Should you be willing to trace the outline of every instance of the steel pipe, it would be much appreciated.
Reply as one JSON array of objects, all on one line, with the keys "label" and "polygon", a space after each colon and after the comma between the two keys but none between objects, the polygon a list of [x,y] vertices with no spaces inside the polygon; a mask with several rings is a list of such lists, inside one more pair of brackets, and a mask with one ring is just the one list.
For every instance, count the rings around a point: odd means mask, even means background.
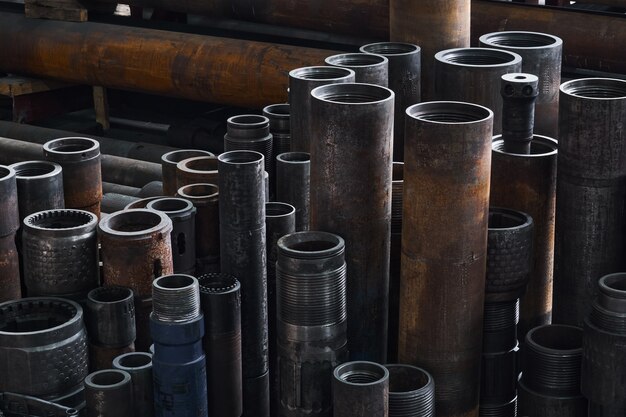
[{"label": "steel pipe", "polygon": [[[399,361],[421,367],[432,373],[436,382],[436,407],[438,416],[476,416],[478,405],[487,245],[488,209],[493,112],[479,105],[455,102],[427,102],[408,107],[406,120],[402,241],[402,259],[399,331]],[[446,213],[446,221],[441,221],[442,212]]]},{"label": "steel pipe", "polygon": [[388,362],[397,362],[399,329],[398,324],[400,312],[399,306],[401,271],[401,249],[402,231],[403,179],[404,162],[394,162],[392,169],[392,191],[391,214],[391,229],[390,262],[389,299],[388,338]]},{"label": "steel pipe", "polygon": [[404,117],[406,108],[421,101],[421,50],[419,46],[410,43],[394,42],[382,42],[364,45],[359,50],[364,53],[371,53],[385,56],[388,60],[388,86],[395,93],[394,126],[393,161],[404,161]]},{"label": "steel pipe", "polygon": [[124,207],[124,210],[139,209],[145,209],[147,206],[147,204],[158,199],[166,198],[164,197],[166,196],[156,196],[152,197],[148,197],[140,199],[136,199],[136,200],[128,204]]},{"label": "steel pipe", "polygon": [[558,158],[554,282],[554,322],[581,326],[597,292],[598,280],[604,275],[626,268],[626,259],[622,256],[626,248],[626,237],[622,231],[626,228],[626,213],[623,208],[626,197],[626,132],[620,128],[626,117],[626,81],[614,79],[591,78],[568,81],[561,86],[559,121],[559,154]]},{"label": "steel pipe", "polygon": [[131,377],[131,383],[133,395],[133,416],[151,417],[154,416],[154,399],[153,386],[152,363],[152,354],[143,352],[133,352],[123,354],[113,359],[112,368],[127,372]]},{"label": "steel pipe", "polygon": [[45,210],[58,209],[65,209],[65,204],[63,186],[62,168],[59,164],[47,161],[26,161],[9,165],[15,170],[16,174],[19,209],[21,221],[30,214]]},{"label": "steel pipe", "polygon": [[385,366],[389,372],[389,417],[435,417],[435,382],[431,375],[425,370],[410,365],[393,364]]},{"label": "steel pipe", "polygon": [[502,115],[502,134],[505,150],[510,153],[529,154],[531,149],[535,119],[535,102],[539,93],[538,90],[538,77],[532,74],[516,73],[506,74],[501,77],[501,95],[503,100]]},{"label": "steel pipe", "polygon": [[222,273],[211,273],[199,276],[201,308],[206,318],[205,323],[205,335],[203,341],[207,364],[207,385],[209,409],[209,415],[224,417],[241,417],[243,408],[242,398],[241,313],[241,307],[240,284],[234,276]]},{"label": "steel pipe", "polygon": [[[270,103],[283,102],[287,99],[287,80],[285,75],[289,69],[321,63],[331,51],[258,42],[88,22],[84,25],[58,21],[33,21],[15,13],[0,13],[0,70],[15,73],[26,73],[75,83],[93,85],[205,101],[250,108],[260,108]],[[93,52],[87,56],[81,50],[89,50]],[[31,33],[30,37],[22,37],[21,33]],[[29,53],[14,54],[18,49]]]},{"label": "steel pipe", "polygon": [[133,403],[131,377],[127,372],[121,370],[107,369],[89,374],[84,380],[86,405],[85,412],[85,417],[133,417]]},{"label": "steel pipe", "polygon": [[276,200],[290,204],[295,208],[296,224],[296,231],[305,231],[309,229],[310,213],[310,154],[302,152],[287,152],[289,153],[279,154],[276,158]]},{"label": "steel pipe", "polygon": [[192,184],[205,183],[218,184],[219,180],[218,167],[218,162],[216,156],[197,156],[180,161],[176,167],[176,183],[177,189]]},{"label": "steel pipe", "polygon": [[0,210],[3,214],[0,218],[0,302],[10,301],[21,298],[20,272],[19,259],[15,241],[16,233],[20,226],[20,220],[18,206],[18,194],[15,170],[9,166],[4,166],[0,165],[0,193],[3,197],[0,201]]},{"label": "steel pipe", "polygon": [[103,213],[110,214],[119,211],[124,210],[125,207],[134,203],[140,199],[137,197],[126,195],[114,193],[105,193],[101,202],[101,212]]},{"label": "steel pipe", "polygon": [[291,146],[291,151],[310,153],[311,141],[311,91],[315,88],[322,85],[336,83],[346,83],[355,81],[355,72],[351,69],[335,67],[316,66],[293,69],[289,73],[289,92],[290,114]]},{"label": "steel pipe", "polygon": [[268,352],[266,251],[265,200],[263,180],[264,156],[258,152],[238,150],[224,153],[218,156],[220,201],[219,206],[221,272],[230,274],[241,280],[242,312],[243,416],[265,417],[269,416],[269,375]]},{"label": "steel pipe", "polygon": [[346,362],[336,367],[333,373],[332,385],[333,399],[333,417],[368,417],[373,416],[388,417],[389,371],[383,366],[377,363],[362,361]]},{"label": "steel pipe", "polygon": [[85,295],[89,291],[99,285],[98,244],[96,230],[98,219],[93,213],[82,210],[61,209],[43,211],[29,215],[24,219],[22,237],[23,277],[29,296],[50,296],[63,297],[80,294]]},{"label": "steel pipe", "polygon": [[325,63],[330,66],[340,67],[350,69],[355,72],[355,82],[360,83],[374,84],[387,87],[389,78],[389,60],[385,56],[368,53],[348,53],[329,56],[325,59]]},{"label": "steel pipe", "polygon": [[103,182],[102,187],[103,185],[103,192],[105,195],[109,193],[118,194],[129,196],[137,197],[139,194],[141,189],[136,187],[106,182]]},{"label": "steel pipe", "polygon": [[394,93],[386,88],[369,84],[348,83],[321,86],[312,91],[312,126],[311,135],[316,138],[311,148],[311,229],[336,233],[346,241],[346,260],[350,273],[348,277],[348,318],[348,341],[351,358],[384,362],[387,355],[387,332],[391,208],[392,149]]},{"label": "steel pipe", "polygon": [[538,77],[538,96],[536,102],[536,115],[534,123],[534,129],[537,134],[558,138],[559,87],[561,83],[561,67],[563,42],[559,37],[543,33],[519,31],[507,31],[505,32],[495,32],[482,35],[479,40],[481,46],[512,51],[522,56],[522,69],[524,73],[532,74]]},{"label": "steel pipe", "polygon": [[274,157],[283,153],[290,152],[291,148],[290,119],[290,105],[286,103],[284,104],[274,104],[267,106],[263,109],[263,115],[269,119],[270,125],[270,132],[273,137],[273,149],[272,154]]},{"label": "steel pipe", "polygon": [[169,196],[174,196],[174,195],[179,187],[178,185],[177,164],[182,161],[191,158],[201,156],[214,156],[212,153],[207,151],[194,149],[184,149],[180,150],[176,150],[163,154],[160,161],[161,163],[163,187],[163,194]]}]

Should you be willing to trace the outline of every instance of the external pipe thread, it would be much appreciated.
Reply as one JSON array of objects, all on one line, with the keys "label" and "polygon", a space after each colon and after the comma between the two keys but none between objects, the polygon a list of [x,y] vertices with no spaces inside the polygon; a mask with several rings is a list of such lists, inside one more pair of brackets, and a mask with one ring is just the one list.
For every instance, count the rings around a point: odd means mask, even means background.
[{"label": "external pipe thread", "polygon": [[190,275],[177,274],[165,276],[158,278],[153,281],[153,314],[156,320],[164,322],[174,322],[178,323],[192,320],[196,318],[200,315],[200,301],[198,280]]},{"label": "external pipe thread", "polygon": [[504,330],[517,325],[519,318],[519,299],[508,302],[485,303],[483,332],[496,332]]},{"label": "external pipe thread", "polygon": [[420,368],[408,365],[393,364],[385,366],[389,372],[389,417],[435,417],[435,386],[433,377],[427,372]]},{"label": "external pipe thread", "polygon": [[601,278],[599,282],[599,295],[597,299],[593,304],[589,318],[592,324],[601,329],[611,333],[622,335],[626,335],[626,273],[616,273],[607,275]]}]

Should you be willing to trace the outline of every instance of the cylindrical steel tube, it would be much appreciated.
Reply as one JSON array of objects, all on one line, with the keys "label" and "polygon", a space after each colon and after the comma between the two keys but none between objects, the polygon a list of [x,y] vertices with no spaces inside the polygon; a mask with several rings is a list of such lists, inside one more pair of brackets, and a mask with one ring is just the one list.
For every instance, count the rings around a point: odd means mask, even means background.
[{"label": "cylindrical steel tube", "polygon": [[334,84],[318,87],[313,92],[311,135],[317,139],[312,143],[311,156],[311,229],[336,233],[346,241],[346,261],[350,272],[348,276],[348,318],[348,344],[351,358],[384,362],[387,354],[387,331],[391,206],[392,150],[394,93],[386,88],[369,84]]},{"label": "cylindrical steel tube", "polygon": [[220,253],[221,271],[232,275],[241,281],[242,311],[243,409],[243,417],[269,417],[269,366],[268,362],[266,249],[265,202],[263,179],[264,156],[258,152],[238,150],[224,153],[218,156],[219,166],[219,187],[220,197],[219,210],[220,232]]},{"label": "cylindrical steel tube", "polygon": [[582,392],[589,401],[589,417],[616,417],[626,415],[626,399],[624,395],[626,391],[626,273],[616,273],[602,277],[599,282],[599,294],[593,303],[590,315],[585,318],[583,330]]},{"label": "cylindrical steel tube", "polygon": [[4,166],[0,165],[0,194],[2,197],[0,200],[0,211],[2,214],[0,217],[0,303],[21,298],[21,292],[19,258],[15,241],[15,235],[20,226],[20,219],[18,205],[18,194],[15,170],[8,166]]},{"label": "cylindrical steel tube", "polygon": [[222,273],[210,273],[199,277],[201,307],[205,317],[205,334],[203,342],[207,364],[207,385],[209,409],[209,416],[232,417],[241,417],[243,408],[242,401],[242,367],[241,344],[241,307],[240,284],[234,276]]},{"label": "cylindrical steel tube", "polygon": [[147,206],[147,204],[155,200],[165,198],[165,196],[156,196],[152,197],[148,197],[140,199],[138,199],[128,204],[124,207],[124,210],[119,210],[121,211],[135,209],[145,209]]},{"label": "cylindrical steel tube", "polygon": [[346,83],[355,81],[355,72],[351,69],[335,67],[315,66],[295,69],[289,72],[289,92],[290,114],[291,148],[291,152],[303,152],[310,153],[311,131],[311,91],[315,88],[322,85],[336,83]]},{"label": "cylindrical steel tube", "polygon": [[387,87],[389,78],[389,61],[385,56],[368,53],[348,53],[329,56],[325,59],[325,63],[330,66],[352,69],[355,73],[355,78],[354,82],[372,84]]},{"label": "cylindrical steel tube", "polygon": [[389,373],[389,417],[435,417],[435,383],[433,378],[427,371],[410,365],[394,364],[385,365]]},{"label": "cylindrical steel tube", "polygon": [[552,308],[552,269],[554,257],[554,242],[557,140],[534,134],[529,155],[505,152],[502,136],[495,136],[492,143],[492,156],[490,206],[506,207],[527,213],[533,220],[532,266],[526,292],[521,298],[520,319],[518,330],[519,340],[522,341],[529,330],[541,325],[550,323]]},{"label": "cylindrical steel tube", "polygon": [[88,373],[87,340],[83,319],[83,309],[76,303],[65,299],[41,297],[42,298],[27,298],[0,304],[0,386],[0,391],[5,391],[28,395],[52,401],[74,391],[82,386],[83,380]]},{"label": "cylindrical steel tube", "polygon": [[535,120],[535,103],[538,93],[538,77],[532,74],[518,73],[505,74],[501,78],[501,95],[503,100],[502,117],[502,137],[506,151],[512,153],[529,154],[533,137],[533,131]]},{"label": "cylindrical steel tube", "polygon": [[561,85],[559,120],[559,151],[557,171],[557,190],[554,283],[554,322],[581,326],[595,296],[600,276],[626,269],[626,236],[623,232],[626,228],[626,212],[623,207],[626,196],[626,130],[620,128],[626,118],[626,81],[615,79],[589,78],[569,81]]},{"label": "cylindrical steel tube", "polygon": [[65,208],[62,169],[60,165],[56,163],[48,161],[26,161],[13,164],[11,166],[16,172],[17,187],[19,204],[20,220],[33,213],[46,210],[59,209]]},{"label": "cylindrical steel tube", "polygon": [[500,93],[500,80],[502,75],[509,73],[517,73],[522,72],[522,58],[516,53],[502,50],[486,48],[457,48],[438,52],[435,56],[435,96],[437,100],[453,100],[478,104],[486,107],[494,112],[493,127],[494,134],[500,134],[502,126],[502,97]]},{"label": "cylindrical steel tube", "polygon": [[290,105],[286,103],[284,104],[275,104],[267,106],[263,109],[263,115],[269,119],[270,125],[270,132],[273,137],[273,150],[272,155],[274,156],[291,151],[290,117]]},{"label": "cylindrical steel tube", "polygon": [[107,182],[103,182],[103,194],[111,193],[124,195],[129,196],[138,196],[141,189],[140,188],[124,185]]},{"label": "cylindrical steel tube", "polygon": [[104,193],[101,203],[101,212],[108,214],[123,210],[128,206],[139,200],[138,197],[114,193]]},{"label": "cylindrical steel tube", "polygon": [[521,376],[518,383],[519,394],[518,399],[519,414],[531,416],[562,417],[587,417],[587,400],[581,395],[581,375],[582,343],[583,333],[581,328],[563,325],[546,325],[532,329],[526,336],[526,340],[522,351],[524,356]]},{"label": "cylindrical steel tube", "polygon": [[333,373],[332,385],[333,401],[333,417],[388,417],[389,409],[388,403],[389,389],[389,371],[383,366],[377,363],[362,361],[344,363],[336,367]]},{"label": "cylindrical steel tube", "polygon": [[96,231],[98,220],[95,214],[82,210],[61,209],[43,211],[29,215],[24,220],[22,236],[22,251],[24,282],[30,296],[63,296],[86,293],[99,285],[98,243]]},{"label": "cylindrical steel tube", "polygon": [[558,138],[559,87],[561,83],[561,66],[563,42],[559,37],[544,33],[521,31],[505,31],[485,34],[479,37],[480,45],[484,47],[507,50],[519,54],[522,58],[522,69],[524,73],[532,74],[538,77],[539,87],[539,93],[536,103],[536,114],[534,126],[534,131],[538,134]]},{"label": "cylindrical steel tube", "polygon": [[347,327],[345,241],[340,237],[331,233],[307,231],[286,235],[278,241],[278,259],[276,267],[277,336],[276,351],[272,354],[277,356],[277,377],[279,400],[277,415],[284,417],[307,416],[332,416],[331,385],[331,373],[333,368],[347,359]]},{"label": "cylindrical steel tube", "polygon": [[165,275],[153,281],[153,312],[150,318],[151,335],[154,340],[153,371],[154,383],[155,415],[165,417],[208,417],[206,366],[205,356],[202,347],[202,338],[204,334],[204,321],[200,306],[199,284],[196,278],[188,275]]},{"label": "cylindrical steel tube", "polygon": [[196,241],[195,245],[196,251],[196,272],[198,275],[206,273],[219,271],[220,252],[219,213],[219,190],[217,185],[204,183],[198,183],[181,187],[178,191],[177,195],[192,202],[196,208],[195,231]]},{"label": "cylindrical steel tube", "polygon": [[126,353],[115,358],[112,363],[112,368],[124,371],[130,374],[133,394],[133,416],[150,417],[154,416],[154,396],[152,368],[152,354],[143,352]]},{"label": "cylindrical steel tube", "polygon": [[156,196],[163,196],[163,185],[162,181],[151,181],[142,187],[136,197],[142,198]]},{"label": "cylindrical steel tube", "polygon": [[133,394],[130,374],[124,371],[115,369],[106,369],[89,374],[84,380],[86,405],[85,412],[86,417],[133,417]]},{"label": "cylindrical steel tube", "polygon": [[399,308],[400,286],[401,264],[402,211],[403,181],[404,162],[394,162],[392,172],[391,234],[390,255],[389,303],[388,336],[388,361],[393,362],[397,361],[398,347],[398,323],[400,311]]},{"label": "cylindrical steel tube", "polygon": [[[402,261],[399,331],[399,361],[422,367],[432,373],[436,381],[436,406],[438,416],[473,416],[477,414],[479,387],[487,246],[488,208],[493,112],[479,105],[455,102],[428,102],[408,107],[406,120],[402,244]],[[446,221],[441,220],[442,212],[446,212]]]},{"label": "cylindrical steel tube", "polygon": [[182,149],[172,151],[165,154],[161,158],[162,177],[163,185],[163,194],[169,196],[174,196],[178,188],[180,188],[177,181],[177,164],[182,161],[191,158],[201,156],[214,156],[212,153],[207,151],[194,149]]},{"label": "cylindrical steel tube", "polygon": [[424,58],[422,65],[422,96],[429,100],[433,100],[435,96],[433,87],[435,75],[433,56],[439,51],[451,48],[462,48],[470,46],[470,0],[423,0],[419,1],[407,0],[389,0],[389,22],[390,40],[396,42],[408,42],[420,45]]},{"label": "cylindrical steel tube", "polygon": [[43,146],[43,154],[46,159],[57,163],[62,166],[65,207],[69,209],[79,209],[89,211],[99,216],[100,212],[100,202],[102,198],[102,180],[100,150],[100,144],[94,139],[77,137],[58,138],[47,142]]},{"label": "cylindrical steel tube", "polygon": [[212,156],[200,156],[186,159],[179,162],[176,167],[176,183],[177,189],[192,184],[205,183],[218,184],[218,162],[216,157]]},{"label": "cylindrical steel tube", "polygon": [[181,198],[169,197],[150,201],[145,208],[162,212],[166,214],[172,221],[173,227],[171,234],[171,240],[173,264],[173,269],[174,273],[188,274],[195,275],[196,251],[195,245],[196,241],[195,228],[195,223],[196,209],[191,201]]},{"label": "cylindrical steel tube", "polygon": [[388,59],[388,77],[389,87],[395,94],[394,125],[393,161],[404,161],[404,118],[406,108],[421,101],[421,50],[419,46],[410,43],[394,42],[382,42],[364,45],[360,48],[360,52],[378,54],[384,56]]},{"label": "cylindrical steel tube", "polygon": [[281,154],[276,157],[276,200],[290,204],[295,207],[296,225],[296,231],[304,231],[309,230],[310,210],[310,154],[302,152],[290,152]]}]

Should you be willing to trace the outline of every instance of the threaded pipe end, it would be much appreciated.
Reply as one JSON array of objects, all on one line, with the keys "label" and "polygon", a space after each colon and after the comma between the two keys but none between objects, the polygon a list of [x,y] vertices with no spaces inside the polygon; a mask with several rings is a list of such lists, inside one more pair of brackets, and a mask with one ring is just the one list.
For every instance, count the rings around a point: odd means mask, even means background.
[{"label": "threaded pipe end", "polygon": [[389,379],[389,371],[383,366],[377,363],[364,361],[354,361],[345,363],[336,367],[333,373],[334,378],[340,382],[352,385],[369,385],[379,383]]},{"label": "threaded pipe end", "polygon": [[435,386],[433,377],[423,369],[408,365],[394,364],[392,365],[385,365],[389,372],[389,417],[411,417],[415,416],[430,417],[434,417],[435,409]]},{"label": "threaded pipe end", "polygon": [[183,322],[192,320],[200,315],[200,301],[198,280],[190,275],[175,274],[159,277],[153,281],[153,315],[157,320],[165,322]]},{"label": "threaded pipe end", "polygon": [[626,81],[618,79],[602,78],[587,78],[574,80],[563,83],[560,88],[562,93],[573,96],[586,99],[626,99]]},{"label": "threaded pipe end", "polygon": [[199,289],[202,294],[224,294],[239,290],[240,284],[238,280],[233,275],[226,273],[207,273],[198,277]]},{"label": "threaded pipe end", "polygon": [[598,282],[599,293],[598,297],[593,304],[589,319],[597,327],[608,332],[621,335],[626,335],[626,273],[615,273],[604,276]]}]

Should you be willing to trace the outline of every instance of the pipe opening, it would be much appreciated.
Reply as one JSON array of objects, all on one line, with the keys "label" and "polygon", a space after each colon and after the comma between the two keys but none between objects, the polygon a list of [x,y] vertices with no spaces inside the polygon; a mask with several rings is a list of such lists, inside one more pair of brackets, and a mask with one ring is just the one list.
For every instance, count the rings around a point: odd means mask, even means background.
[{"label": "pipe opening", "polygon": [[133,297],[133,292],[130,288],[118,287],[101,287],[93,290],[89,292],[88,297],[90,300],[101,303],[113,303],[123,301]]},{"label": "pipe opening", "polygon": [[198,279],[201,293],[226,293],[238,289],[240,284],[234,276],[226,273],[208,273],[200,276]]},{"label": "pipe opening", "polygon": [[420,51],[420,47],[416,45],[407,43],[393,42],[383,42],[381,43],[377,43],[365,45],[360,48],[363,52],[375,54],[386,55],[397,55],[413,53],[413,52]]},{"label": "pipe opening", "polygon": [[152,363],[152,358],[150,354],[141,352],[137,352],[135,353],[131,353],[120,356],[115,360],[115,365],[130,369],[135,368],[142,368],[147,366]]},{"label": "pipe opening", "polygon": [[231,117],[227,121],[227,125],[239,128],[257,128],[268,124],[269,120],[267,117],[259,115],[239,115]]},{"label": "pipe opening", "polygon": [[88,212],[75,210],[68,210],[62,209],[60,210],[52,210],[39,212],[28,216],[24,221],[30,226],[42,229],[56,230],[57,229],[70,229],[85,226],[91,223],[96,224],[96,216]]},{"label": "pipe opening", "polygon": [[179,189],[178,194],[182,197],[209,197],[218,195],[219,189],[217,185],[205,183],[200,184],[193,184],[182,187]]},{"label": "pipe opening", "polygon": [[555,154],[557,150],[557,146],[556,142],[548,138],[542,137],[538,135],[534,135],[532,142],[531,140],[530,154],[513,154],[505,151],[504,142],[501,138],[501,136],[497,136],[492,143],[492,150],[498,152],[502,153],[515,155],[519,155],[523,157],[534,156],[546,156],[551,154]]},{"label": "pipe opening", "polygon": [[335,369],[334,374],[337,379],[349,383],[358,385],[375,383],[389,377],[389,373],[385,367],[376,363],[361,361],[343,363],[336,368]]},{"label": "pipe opening", "polygon": [[331,56],[326,58],[325,62],[330,65],[339,66],[359,67],[368,66],[374,66],[382,64],[388,61],[384,56],[362,53],[354,53],[350,54],[343,54]]},{"label": "pipe opening", "polygon": [[309,153],[301,152],[289,152],[285,153],[282,153],[277,156],[277,160],[284,162],[309,162],[310,160],[310,155]]},{"label": "pipe opening", "polygon": [[155,287],[166,289],[180,289],[189,287],[194,285],[195,281],[192,276],[182,275],[169,275],[171,276],[162,277],[158,278],[154,283]]},{"label": "pipe opening", "polygon": [[266,217],[273,217],[286,216],[295,213],[295,208],[291,205],[286,203],[276,202],[271,202],[265,204],[266,212]]},{"label": "pipe opening", "polygon": [[197,150],[178,150],[172,151],[167,153],[162,156],[162,161],[169,163],[176,164],[186,159],[203,156],[214,156],[213,154],[207,151]]},{"label": "pipe opening", "polygon": [[29,161],[27,162],[13,164],[12,167],[16,172],[16,176],[24,178],[29,177],[35,177],[47,175],[53,173],[59,166],[53,163],[42,161]]},{"label": "pipe opening", "polygon": [[488,221],[488,229],[503,229],[514,228],[519,227],[525,225],[528,221],[528,217],[520,213],[512,210],[504,209],[493,208],[489,210]]},{"label": "pipe opening", "polygon": [[437,58],[444,62],[464,65],[479,66],[495,66],[514,63],[517,61],[521,61],[521,59],[518,55],[502,50],[482,48],[463,48],[459,49],[454,49],[440,52],[436,54]]},{"label": "pipe opening", "polygon": [[313,90],[311,94],[314,98],[325,101],[336,103],[371,104],[392,98],[394,93],[386,88],[371,84],[353,83],[345,83],[343,84],[331,84],[318,87]]},{"label": "pipe opening", "polygon": [[275,105],[271,105],[267,106],[263,109],[264,113],[271,116],[278,117],[289,116],[290,114],[290,108],[289,104],[273,104]]},{"label": "pipe opening", "polygon": [[415,391],[425,387],[431,380],[430,376],[423,370],[410,366],[401,366],[403,365],[396,366],[392,365],[387,367],[389,374],[389,391],[397,393]]},{"label": "pipe opening", "polygon": [[487,44],[493,45],[524,48],[532,48],[550,46],[555,45],[560,43],[558,38],[553,37],[546,34],[522,32],[501,32],[487,35],[485,35],[481,41]]},{"label": "pipe opening", "polygon": [[8,177],[12,174],[12,172],[11,168],[3,166],[0,166],[0,180],[3,180]]},{"label": "pipe opening", "polygon": [[223,153],[218,156],[218,160],[225,163],[240,164],[246,164],[262,162],[264,158],[263,154],[253,151],[236,150]]},{"label": "pipe opening", "polygon": [[574,80],[561,84],[561,90],[564,93],[583,98],[610,99],[622,99],[626,98],[626,81],[617,79],[599,78],[589,78]]},{"label": "pipe opening", "polygon": [[181,161],[181,168],[189,170],[206,172],[209,171],[218,171],[218,159],[213,156],[200,156],[191,158]]},{"label": "pipe opening", "polygon": [[309,231],[293,233],[282,237],[277,241],[278,250],[285,256],[296,259],[315,259],[328,257],[338,254],[344,250],[345,243],[343,239],[337,235],[325,232]]},{"label": "pipe opening", "polygon": [[40,299],[30,300],[26,299],[5,304],[0,310],[0,332],[15,333],[23,333],[36,332],[51,329],[63,325],[78,315],[78,310],[71,304],[67,302],[55,301]]},{"label": "pipe opening", "polygon": [[455,102],[426,102],[410,106],[406,111],[407,115],[421,121],[440,123],[470,123],[482,121],[494,116],[493,113],[485,107],[469,103]]},{"label": "pipe opening", "polygon": [[539,346],[548,350],[567,351],[582,350],[582,333],[581,329],[573,326],[555,325],[548,325],[533,329],[527,336],[529,342]]},{"label": "pipe opening", "polygon": [[152,201],[147,204],[147,208],[163,212],[169,214],[182,212],[190,209],[194,206],[189,201],[179,198],[163,198]]},{"label": "pipe opening", "polygon": [[190,275],[176,274],[159,277],[153,281],[153,315],[158,321],[171,322],[183,322],[195,319],[201,314],[200,309],[199,288],[198,281]]},{"label": "pipe opening", "polygon": [[607,287],[609,289],[617,291],[624,291],[624,297],[626,297],[626,273],[616,273],[618,274],[613,274],[605,276],[600,280],[602,285]]},{"label": "pipe opening", "polygon": [[293,70],[289,73],[291,77],[299,79],[322,80],[334,80],[347,78],[354,74],[352,70],[341,68],[316,66],[314,67],[306,67]]},{"label": "pipe opening", "polygon": [[146,231],[160,225],[162,221],[162,217],[157,213],[151,212],[144,210],[130,210],[128,211],[124,211],[117,214],[106,217],[105,220],[109,228],[115,232],[135,232]]},{"label": "pipe opening", "polygon": [[87,152],[91,152],[99,149],[99,143],[95,140],[87,138],[73,137],[75,138],[63,138],[52,140],[44,144],[44,151],[57,153],[58,154],[81,154],[81,158],[87,156]]},{"label": "pipe opening", "polygon": [[98,372],[91,375],[88,382],[93,385],[102,386],[111,386],[116,385],[122,383],[126,379],[126,375],[122,371],[110,370]]}]

